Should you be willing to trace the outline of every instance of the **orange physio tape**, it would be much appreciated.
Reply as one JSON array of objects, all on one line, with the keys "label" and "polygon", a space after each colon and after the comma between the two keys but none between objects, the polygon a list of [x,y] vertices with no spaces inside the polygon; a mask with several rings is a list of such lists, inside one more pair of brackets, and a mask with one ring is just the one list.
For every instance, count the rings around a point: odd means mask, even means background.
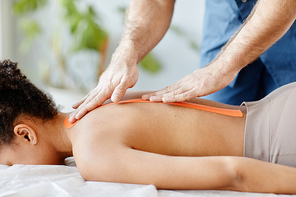
[{"label": "orange physio tape", "polygon": [[76,123],[77,121],[73,123],[70,123],[69,120],[70,117],[68,116],[64,121],[64,126],[69,129],[73,127]]},{"label": "orange physio tape", "polygon": [[[194,103],[180,102],[176,102],[172,103],[164,103],[165,104],[180,106],[189,108],[201,110],[215,113],[234,117],[243,117],[243,113],[239,110],[227,109],[215,107],[208,106]],[[119,102],[119,104],[130,103],[162,103],[164,102],[153,102],[140,99],[133,99],[131,100],[127,100]],[[74,126],[77,121],[73,123],[71,123],[67,120],[69,120],[69,117],[67,117],[64,122],[65,127],[69,129],[70,128]],[[104,105],[103,106],[111,105],[116,103],[109,103]]]}]

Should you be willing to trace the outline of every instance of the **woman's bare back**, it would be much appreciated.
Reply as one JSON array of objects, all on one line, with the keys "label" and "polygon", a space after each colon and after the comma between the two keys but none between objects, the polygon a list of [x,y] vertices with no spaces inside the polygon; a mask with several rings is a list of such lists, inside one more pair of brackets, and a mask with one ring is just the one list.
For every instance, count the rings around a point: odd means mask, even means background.
[{"label": "woman's bare back", "polygon": [[[91,112],[78,123],[75,130],[78,129],[77,135],[91,135],[93,139],[97,139],[97,143],[103,143],[102,140],[112,143],[117,143],[122,144],[134,149],[167,155],[182,156],[197,156],[218,155],[243,156],[243,147],[245,116],[241,118],[217,114],[210,112],[183,107],[170,105],[161,103],[129,103],[127,104],[117,104],[101,107]],[[87,129],[87,132],[81,132]]]}]

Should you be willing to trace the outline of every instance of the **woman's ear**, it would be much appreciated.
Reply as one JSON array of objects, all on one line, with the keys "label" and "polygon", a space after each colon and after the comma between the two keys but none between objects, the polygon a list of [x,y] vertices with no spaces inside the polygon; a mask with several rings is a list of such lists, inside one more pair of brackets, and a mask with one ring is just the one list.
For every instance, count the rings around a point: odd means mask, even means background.
[{"label": "woman's ear", "polygon": [[25,142],[29,142],[30,144],[35,145],[37,144],[37,136],[35,130],[30,127],[29,125],[25,124],[19,124],[14,127],[14,134],[15,134],[17,138],[18,136],[20,140],[24,140]]}]

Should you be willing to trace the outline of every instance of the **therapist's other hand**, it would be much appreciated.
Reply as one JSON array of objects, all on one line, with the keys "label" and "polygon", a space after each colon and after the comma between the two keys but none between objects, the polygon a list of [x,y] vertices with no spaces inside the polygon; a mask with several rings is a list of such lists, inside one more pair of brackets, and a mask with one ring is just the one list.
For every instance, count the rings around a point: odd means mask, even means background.
[{"label": "therapist's other hand", "polygon": [[220,67],[213,65],[215,63],[203,68],[195,70],[195,71],[177,82],[161,90],[146,94],[141,97],[145,100],[156,101],[162,101],[166,103],[175,102],[181,102],[186,101],[213,93],[227,86],[235,77],[238,71],[227,71]]},{"label": "therapist's other hand", "polygon": [[70,122],[74,122],[77,120],[82,118],[85,114],[103,104],[107,99],[111,98],[111,101],[115,102],[119,102],[125,94],[127,89],[133,87],[136,83],[138,79],[139,72],[138,72],[136,60],[133,58],[126,58],[132,56],[122,55],[119,51],[115,52],[113,56],[110,64],[105,72],[101,76],[98,85],[88,94],[79,102],[71,106],[76,110],[71,113],[69,120]]}]

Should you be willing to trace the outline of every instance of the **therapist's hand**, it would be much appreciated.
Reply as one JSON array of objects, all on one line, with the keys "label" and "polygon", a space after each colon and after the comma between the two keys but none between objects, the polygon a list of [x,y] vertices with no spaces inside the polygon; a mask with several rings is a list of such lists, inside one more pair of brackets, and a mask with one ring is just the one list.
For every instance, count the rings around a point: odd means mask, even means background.
[{"label": "therapist's hand", "polygon": [[213,93],[227,86],[235,77],[238,71],[228,71],[220,65],[216,66],[217,62],[214,62],[208,66],[197,70],[175,83],[161,90],[146,94],[141,97],[145,100],[156,101],[162,101],[166,103],[173,102],[181,102],[186,101]]},{"label": "therapist's hand", "polygon": [[[111,62],[106,71],[102,75],[97,86],[79,102],[72,106],[75,110],[70,116],[69,121],[74,122],[77,120],[82,118],[85,114],[103,104],[106,100],[110,98],[115,103],[120,101],[126,92],[127,89],[133,87],[136,83],[138,79],[138,75],[139,75],[137,67],[137,62],[132,53],[127,54],[126,50],[121,49],[117,49],[117,51],[113,54]],[[125,55],[121,54],[125,51]]]}]

